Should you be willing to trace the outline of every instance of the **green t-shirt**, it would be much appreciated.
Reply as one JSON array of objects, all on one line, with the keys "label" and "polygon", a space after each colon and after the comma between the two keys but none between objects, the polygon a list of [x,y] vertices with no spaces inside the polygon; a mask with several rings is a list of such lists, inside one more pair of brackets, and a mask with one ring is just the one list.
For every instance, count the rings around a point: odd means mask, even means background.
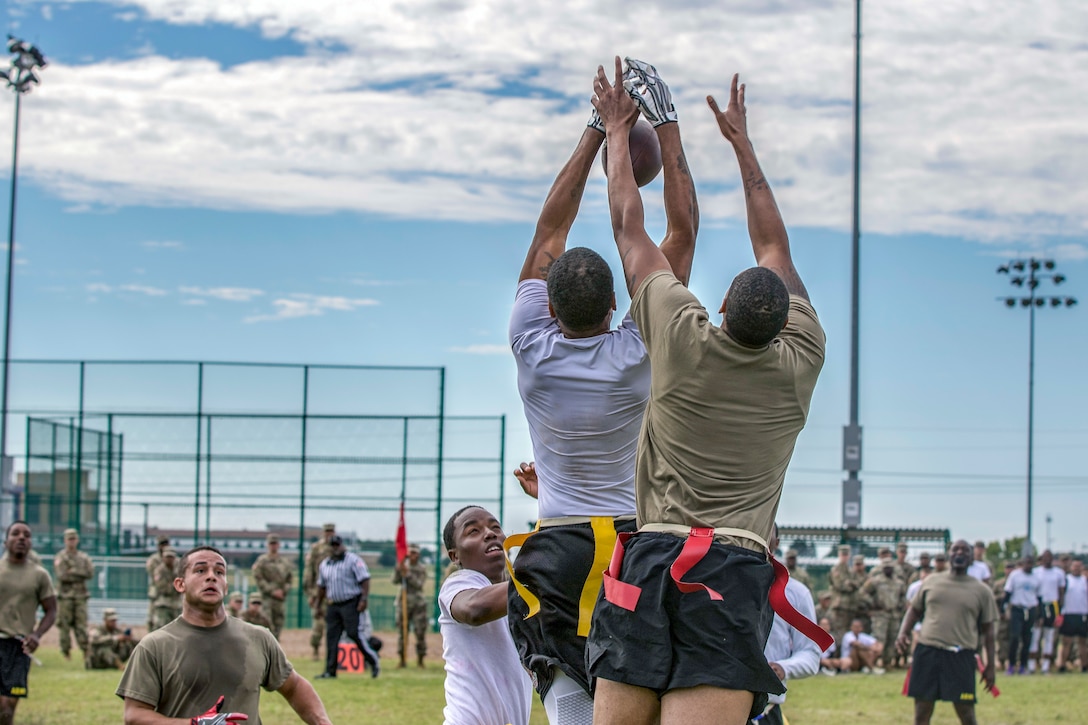
[{"label": "green t-shirt", "polygon": [[[648,275],[634,295],[631,309],[651,359],[651,389],[639,442],[636,466],[636,497],[639,524],[660,523],[707,527],[730,527],[749,530],[768,540],[797,436],[805,424],[814,387],[824,359],[825,336],[811,305],[801,297],[791,296],[788,323],[776,339],[763,348],[748,348],[731,339],[720,326],[710,323],[708,313],[691,292],[665,271]],[[758,549],[763,548],[751,540],[726,537],[727,542]]]},{"label": "green t-shirt", "polygon": [[34,631],[39,603],[56,595],[48,572],[40,566],[28,560],[21,564],[16,564],[5,558],[0,560],[0,635],[8,637],[23,637],[30,634]]},{"label": "green t-shirt", "polygon": [[270,691],[279,689],[294,671],[273,635],[267,629],[248,624],[237,618],[228,617],[216,627],[197,627],[180,618],[144,637],[134,650],[116,691],[116,695],[152,705],[159,714],[168,717],[192,718],[206,712],[222,694],[226,697],[222,712],[240,712],[249,715],[248,725],[260,725],[259,706],[260,687]]},{"label": "green t-shirt", "polygon": [[958,647],[969,649],[978,649],[980,626],[995,621],[997,617],[997,609],[994,595],[986,585],[967,574],[957,576],[948,571],[926,577],[910,605],[923,615],[922,626],[919,635],[919,643],[942,648]]}]

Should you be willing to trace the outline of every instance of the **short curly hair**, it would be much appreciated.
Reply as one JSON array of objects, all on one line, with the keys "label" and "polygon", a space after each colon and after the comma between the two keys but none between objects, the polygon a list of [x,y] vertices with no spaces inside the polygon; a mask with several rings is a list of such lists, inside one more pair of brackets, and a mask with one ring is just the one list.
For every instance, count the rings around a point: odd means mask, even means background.
[{"label": "short curly hair", "polygon": [[613,275],[607,263],[596,251],[583,247],[577,247],[566,251],[552,263],[547,280],[547,287],[549,300],[558,320],[571,331],[578,332],[588,330],[602,323],[607,317],[613,305],[614,290]]},{"label": "short curly hair", "polygon": [[764,267],[756,267],[745,270],[735,278],[727,293],[725,315],[725,329],[734,339],[743,344],[755,347],[767,345],[781,332],[787,321],[789,309],[789,293],[784,283],[776,273]]}]

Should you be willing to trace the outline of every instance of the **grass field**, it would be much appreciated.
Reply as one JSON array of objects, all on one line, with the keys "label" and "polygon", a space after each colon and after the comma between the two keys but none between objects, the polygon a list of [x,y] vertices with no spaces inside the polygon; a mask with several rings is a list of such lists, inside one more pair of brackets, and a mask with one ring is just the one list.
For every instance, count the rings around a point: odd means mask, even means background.
[{"label": "grass field", "polygon": [[[431,657],[426,669],[395,669],[393,660],[386,656],[382,676],[374,681],[367,675],[343,675],[335,680],[314,682],[335,724],[346,725],[365,723],[389,723],[397,725],[435,725],[442,721],[444,675],[439,658]],[[21,725],[115,725],[121,721],[122,703],[113,693],[120,677],[117,671],[86,671],[77,663],[64,661],[54,644],[38,651],[44,666],[31,668],[29,698],[20,703],[15,721]],[[791,725],[836,725],[910,722],[912,702],[899,694],[902,683],[902,672],[879,676],[859,675],[813,678],[792,683],[785,711]],[[979,722],[985,725],[1033,725],[1037,723],[1088,723],[1088,675],[1073,674],[1009,678],[998,677],[1002,695],[995,699],[982,693],[978,709]],[[286,725],[299,722],[279,695],[265,692],[262,696],[262,720],[265,725]],[[933,725],[951,725],[958,722],[949,704],[938,704]],[[288,649],[302,675],[310,678],[320,667]],[[541,705],[534,701],[532,725],[547,725]]]}]

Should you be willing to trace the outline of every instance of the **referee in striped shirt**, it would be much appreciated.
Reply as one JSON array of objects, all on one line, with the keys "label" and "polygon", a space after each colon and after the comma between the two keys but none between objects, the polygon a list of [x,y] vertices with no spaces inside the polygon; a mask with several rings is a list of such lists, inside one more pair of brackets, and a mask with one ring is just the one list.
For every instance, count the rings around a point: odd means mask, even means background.
[{"label": "referee in striped shirt", "polygon": [[328,541],[331,551],[330,555],[320,563],[317,582],[318,588],[318,607],[323,601],[328,600],[326,615],[326,641],[327,655],[325,671],[317,679],[333,678],[337,677],[337,658],[340,638],[343,633],[359,647],[374,679],[380,675],[380,664],[378,656],[359,636],[359,615],[367,609],[370,580],[369,570],[362,559],[344,548],[342,538],[335,534]]}]

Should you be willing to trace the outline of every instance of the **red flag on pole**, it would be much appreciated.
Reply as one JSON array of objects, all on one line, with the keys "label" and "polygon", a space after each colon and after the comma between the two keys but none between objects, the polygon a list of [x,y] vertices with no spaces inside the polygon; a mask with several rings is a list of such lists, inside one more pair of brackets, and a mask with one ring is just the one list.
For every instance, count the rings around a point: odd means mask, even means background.
[{"label": "red flag on pole", "polygon": [[405,521],[404,512],[404,502],[402,501],[400,505],[399,523],[396,534],[395,541],[396,558],[398,566],[404,560],[408,552],[408,548]]}]

